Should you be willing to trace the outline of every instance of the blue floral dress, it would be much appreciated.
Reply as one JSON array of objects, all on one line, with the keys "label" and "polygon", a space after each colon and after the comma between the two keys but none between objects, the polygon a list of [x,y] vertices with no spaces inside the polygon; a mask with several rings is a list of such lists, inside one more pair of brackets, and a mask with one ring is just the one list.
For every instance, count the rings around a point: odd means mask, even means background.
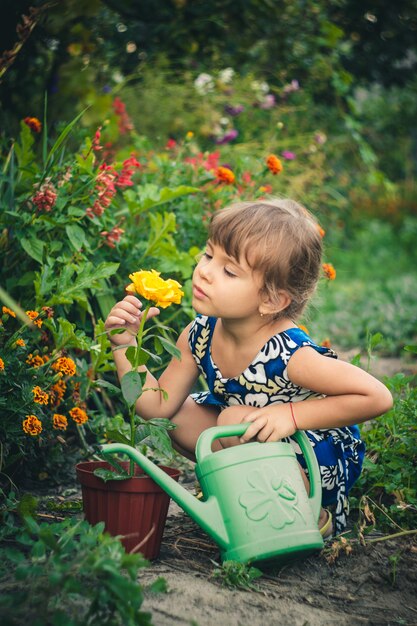
[{"label": "blue floral dress", "polygon": [[[251,406],[260,408],[272,403],[298,402],[309,398],[322,396],[315,392],[295,385],[288,378],[287,368],[290,358],[300,347],[309,346],[328,357],[337,358],[335,351],[314,344],[306,333],[298,328],[293,328],[275,335],[268,340],[250,365],[240,375],[233,378],[224,378],[211,357],[211,343],[217,318],[198,315],[192,323],[189,334],[189,345],[200,372],[207,382],[208,390],[192,394],[193,399],[199,404],[218,406],[220,410],[228,406],[239,405]],[[322,485],[322,506],[335,505],[334,529],[336,533],[342,532],[346,526],[348,510],[348,494],[351,487],[360,475],[365,451],[365,447],[360,438],[359,428],[355,425],[346,427],[305,431],[311,443],[317,458],[320,470]],[[297,443],[291,439],[299,463],[306,470],[305,460]]]}]

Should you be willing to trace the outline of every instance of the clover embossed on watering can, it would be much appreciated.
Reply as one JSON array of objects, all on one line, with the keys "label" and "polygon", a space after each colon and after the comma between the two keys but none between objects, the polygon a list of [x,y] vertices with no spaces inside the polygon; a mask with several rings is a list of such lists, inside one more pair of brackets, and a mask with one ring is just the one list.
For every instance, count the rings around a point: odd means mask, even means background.
[{"label": "clover embossed on watering can", "polygon": [[127,445],[115,443],[101,446],[103,454],[125,453],[139,465],[162,489],[210,535],[220,548],[222,560],[233,560],[246,563],[271,560],[282,561],[294,556],[302,556],[323,547],[323,540],[318,529],[318,521],[321,505],[321,482],[317,460],[307,437],[304,432],[296,432],[293,437],[299,445],[306,461],[310,482],[310,495],[307,494],[293,447],[290,443],[282,442],[259,443],[253,442],[212,452],[212,444],[216,439],[231,436],[241,436],[250,424],[235,425],[209,428],[201,434],[197,442],[195,471],[203,493],[203,500],[199,500],[175,481],[145,456]]}]

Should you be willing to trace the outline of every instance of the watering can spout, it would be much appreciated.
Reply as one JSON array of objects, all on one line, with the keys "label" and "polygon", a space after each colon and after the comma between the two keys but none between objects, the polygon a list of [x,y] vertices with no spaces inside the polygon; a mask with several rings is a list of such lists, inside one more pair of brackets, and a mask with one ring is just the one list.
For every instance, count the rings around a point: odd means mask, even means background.
[{"label": "watering can spout", "polygon": [[180,485],[165,472],[137,450],[125,444],[114,443],[116,444],[107,444],[100,447],[102,453],[106,455],[118,453],[127,455],[134,461],[201,527],[212,537],[222,550],[226,550],[229,545],[229,540],[217,500],[214,496],[210,496],[206,501],[200,501]]}]

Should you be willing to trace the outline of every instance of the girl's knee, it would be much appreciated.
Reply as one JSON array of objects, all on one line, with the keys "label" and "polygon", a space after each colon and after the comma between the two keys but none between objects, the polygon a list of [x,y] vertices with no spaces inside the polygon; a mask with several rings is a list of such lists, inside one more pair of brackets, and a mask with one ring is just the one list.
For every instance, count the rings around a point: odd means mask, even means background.
[{"label": "girl's knee", "polygon": [[217,424],[220,426],[232,425],[233,424],[240,423],[245,416],[248,412],[248,407],[241,405],[237,405],[228,407],[222,411],[218,416],[217,420]]}]

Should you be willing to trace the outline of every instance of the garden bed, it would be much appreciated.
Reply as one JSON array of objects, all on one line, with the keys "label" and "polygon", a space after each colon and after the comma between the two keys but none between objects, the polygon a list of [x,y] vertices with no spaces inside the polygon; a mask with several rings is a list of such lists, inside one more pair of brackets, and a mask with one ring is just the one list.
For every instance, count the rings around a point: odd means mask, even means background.
[{"label": "garden bed", "polygon": [[[168,593],[146,592],[142,610],[151,612],[153,626],[191,625],[210,626],[220,623],[230,626],[265,626],[278,624],[300,626],[337,626],[362,624],[372,626],[417,625],[417,533],[391,538],[375,531],[366,535],[365,543],[361,544],[354,532],[346,534],[347,542],[336,541],[327,543],[324,551],[307,559],[293,562],[279,568],[265,568],[261,577],[251,582],[249,588],[240,588],[235,584],[227,585],[227,579],[220,567],[219,551],[215,543],[178,505],[171,501],[160,556],[146,568],[140,571],[140,582],[146,587],[161,577],[167,581]],[[80,492],[74,488],[59,488],[60,496],[46,485],[40,494],[40,517],[44,520],[61,521],[72,508],[71,502],[80,502]],[[193,491],[195,478],[191,465],[185,469],[181,482],[185,488]],[[350,521],[352,531],[355,520],[352,514]]]}]

